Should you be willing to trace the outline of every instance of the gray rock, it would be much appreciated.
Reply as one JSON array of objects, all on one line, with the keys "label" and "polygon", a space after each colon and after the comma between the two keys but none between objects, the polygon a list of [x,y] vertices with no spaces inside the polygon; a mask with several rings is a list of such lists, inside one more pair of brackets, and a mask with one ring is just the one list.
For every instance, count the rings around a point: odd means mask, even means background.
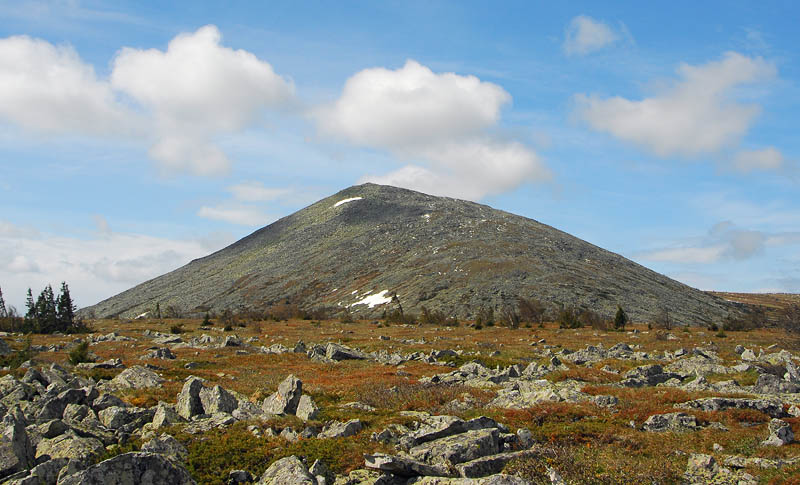
[{"label": "gray rock", "polygon": [[405,477],[426,476],[434,476],[446,477],[454,475],[445,467],[438,465],[429,465],[407,457],[377,453],[378,454],[365,455],[365,467]]},{"label": "gray rock", "polygon": [[363,425],[361,421],[357,419],[353,419],[344,423],[337,421],[331,423],[317,436],[320,438],[336,438],[352,436],[363,430]]},{"label": "gray rock", "polygon": [[184,461],[188,456],[188,451],[182,444],[171,435],[164,433],[158,437],[150,440],[142,445],[141,452],[155,453],[163,455],[171,459],[179,461]]},{"label": "gray rock", "polygon": [[720,411],[728,409],[753,409],[764,413],[775,418],[779,418],[784,416],[784,412],[782,402],[777,399],[726,398],[721,397],[713,397],[694,400],[675,405],[679,408],[690,409],[699,409],[705,411]]},{"label": "gray rock", "polygon": [[23,421],[22,420],[19,412],[9,412],[3,419],[2,425],[3,427],[2,435],[0,435],[0,479],[15,473],[28,469],[34,465],[34,452]]},{"label": "gray rock", "polygon": [[155,409],[151,408],[150,409],[126,407],[119,407],[113,406],[103,410],[98,413],[98,418],[106,428],[114,430],[120,429],[129,425],[133,424],[132,428],[138,428],[147,423],[151,422],[155,413]]},{"label": "gray rock", "polygon": [[129,368],[123,371],[109,382],[109,386],[114,389],[141,389],[155,387],[159,387],[165,380],[151,370],[144,367],[136,365]]},{"label": "gray rock", "polygon": [[231,414],[238,406],[238,400],[229,392],[218,385],[211,388],[202,388],[199,395],[204,413],[207,414],[226,413]]},{"label": "gray rock", "polygon": [[297,416],[304,421],[313,420],[317,418],[319,414],[319,409],[313,401],[309,395],[303,394],[300,399],[296,411]]},{"label": "gray rock", "polygon": [[155,349],[139,358],[143,360],[146,359],[157,359],[172,360],[176,358],[176,355],[172,352],[170,348],[164,347]]},{"label": "gray rock", "polygon": [[86,465],[88,465],[105,452],[105,447],[101,441],[92,437],[80,437],[70,433],[65,433],[54,438],[41,440],[36,448],[36,462],[48,459],[66,458],[64,459],[73,459]]},{"label": "gray rock", "polygon": [[780,419],[772,419],[769,423],[768,428],[770,433],[767,439],[760,444],[763,446],[782,446],[791,443],[794,439],[794,435],[790,424]]},{"label": "gray rock", "polygon": [[109,407],[115,406],[120,407],[125,407],[129,405],[116,396],[107,393],[101,395],[92,401],[91,405],[92,409],[98,412]]},{"label": "gray rock", "polygon": [[192,485],[196,483],[185,469],[181,466],[161,455],[153,453],[137,452],[139,453],[126,453],[104,461],[85,470],[59,479],[59,485],[134,485],[138,484],[155,485]]},{"label": "gray rock", "polygon": [[167,426],[184,421],[184,420],[175,410],[172,406],[166,403],[160,402],[156,407],[152,422],[153,429],[158,429],[162,427]]},{"label": "gray rock", "polygon": [[539,455],[538,450],[523,450],[521,451],[501,453],[480,458],[457,465],[456,468],[460,476],[468,478],[486,477],[500,472],[507,463],[513,460],[524,458],[535,457]]},{"label": "gray rock", "polygon": [[366,355],[361,352],[339,344],[333,343],[328,343],[325,350],[325,354],[326,358],[334,361],[349,360],[361,360],[366,359]]},{"label": "gray rock", "polygon": [[204,414],[203,405],[200,396],[201,391],[204,387],[202,379],[190,375],[185,382],[183,387],[177,398],[176,411],[178,415],[187,420],[194,416]]},{"label": "gray rock", "polygon": [[269,397],[265,399],[262,408],[265,412],[274,415],[295,414],[302,394],[302,383],[298,378],[293,375],[289,375],[279,386],[276,392]]},{"label": "gray rock", "polygon": [[691,431],[699,429],[695,416],[680,412],[652,415],[643,423],[643,430],[650,432],[664,432],[668,431],[677,432]]},{"label": "gray rock", "polygon": [[499,431],[494,428],[471,431],[431,441],[414,447],[409,450],[409,455],[414,459],[431,464],[450,466],[490,455],[500,453]]},{"label": "gray rock", "polygon": [[0,339],[0,355],[7,355],[13,352],[13,351],[9,345],[2,339]]},{"label": "gray rock", "polygon": [[300,459],[295,456],[290,456],[276,461],[266,470],[257,483],[260,485],[318,485],[314,476],[310,474],[306,466]]},{"label": "gray rock", "polygon": [[782,380],[776,376],[771,374],[761,374],[753,388],[753,392],[761,394],[795,393],[800,391],[800,384]]},{"label": "gray rock", "polygon": [[230,485],[248,484],[254,481],[253,475],[249,472],[245,470],[232,470],[228,476],[227,484]]}]

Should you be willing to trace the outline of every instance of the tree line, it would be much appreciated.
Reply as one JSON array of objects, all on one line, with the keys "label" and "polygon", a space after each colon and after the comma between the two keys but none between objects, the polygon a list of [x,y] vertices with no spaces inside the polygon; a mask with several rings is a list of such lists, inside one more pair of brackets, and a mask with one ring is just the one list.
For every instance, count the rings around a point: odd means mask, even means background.
[{"label": "tree line", "polygon": [[6,305],[0,288],[0,328],[6,331],[17,331],[49,334],[57,332],[68,333],[78,333],[86,330],[86,326],[81,319],[76,319],[76,308],[70,294],[69,288],[66,282],[62,282],[58,295],[56,295],[51,285],[47,285],[41,292],[36,300],[34,300],[32,290],[28,288],[26,302],[26,312],[24,316],[20,315],[15,307]]}]

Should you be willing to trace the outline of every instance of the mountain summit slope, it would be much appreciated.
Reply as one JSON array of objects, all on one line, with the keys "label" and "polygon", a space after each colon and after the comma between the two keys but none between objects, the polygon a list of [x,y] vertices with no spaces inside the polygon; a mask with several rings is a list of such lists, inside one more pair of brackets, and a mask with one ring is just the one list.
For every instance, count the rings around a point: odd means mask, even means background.
[{"label": "mountain summit slope", "polygon": [[131,317],[153,309],[158,303],[162,309],[173,306],[187,312],[266,309],[272,305],[290,302],[304,309],[348,307],[359,316],[380,315],[391,295],[396,294],[405,311],[418,312],[423,306],[463,318],[473,318],[481,307],[501,308],[515,304],[518,297],[535,298],[553,307],[563,305],[587,308],[611,317],[620,303],[634,320],[650,319],[666,307],[678,323],[697,324],[725,317],[735,304],[670,279],[618,255],[533,220],[472,202],[433,196],[389,186],[367,184],[350,187],[263,228],[225,248],[90,307],[97,317],[116,316]]}]

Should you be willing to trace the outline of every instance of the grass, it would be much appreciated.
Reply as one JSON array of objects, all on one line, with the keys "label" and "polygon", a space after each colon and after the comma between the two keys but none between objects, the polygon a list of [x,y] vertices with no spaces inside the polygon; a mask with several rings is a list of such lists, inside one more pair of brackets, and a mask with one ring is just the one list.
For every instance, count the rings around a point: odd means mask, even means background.
[{"label": "grass", "polygon": [[[202,320],[100,321],[91,322],[99,335],[114,332],[137,340],[92,343],[89,349],[100,361],[119,357],[126,367],[148,363],[159,366],[166,381],[161,388],[116,393],[133,406],[152,406],[159,401],[174,402],[185,378],[192,374],[258,401],[271,394],[288,374],[295,374],[322,411],[319,421],[361,419],[367,428],[354,437],[331,440],[301,440],[293,444],[279,438],[257,438],[248,431],[246,422],[200,435],[186,435],[178,427],[168,430],[188,447],[187,467],[199,484],[224,484],[231,469],[246,469],[257,476],[278,458],[295,454],[306,457],[309,463],[319,458],[339,474],[363,466],[363,453],[396,450],[371,441],[370,435],[393,423],[408,424],[410,419],[399,414],[407,410],[454,414],[466,419],[485,414],[509,426],[513,431],[526,426],[544,449],[544,459],[511,462],[506,469],[543,484],[547,466],[555,467],[570,483],[677,483],[688,459],[675,451],[712,453],[715,442],[723,446],[726,454],[778,458],[800,455],[800,443],[768,450],[758,445],[766,437],[768,416],[752,410],[731,410],[715,413],[688,410],[702,423],[722,422],[730,431],[708,428],[692,433],[646,433],[630,427],[631,420],[637,428],[651,415],[676,411],[674,404],[715,394],[666,387],[631,389],[614,386],[625,372],[637,366],[661,362],[606,359],[589,367],[577,366],[545,376],[554,383],[572,379],[583,382],[584,393],[614,395],[620,400],[615,408],[602,408],[590,403],[543,403],[528,409],[508,410],[487,408],[495,392],[456,385],[422,385],[418,379],[453,370],[449,367],[410,360],[397,368],[370,361],[346,361],[334,364],[313,362],[303,354],[238,354],[236,348],[175,349],[176,360],[139,360],[153,343],[141,335],[146,330],[169,333],[172,326],[181,326],[184,340],[206,334],[221,338],[229,334],[219,325],[201,330]],[[574,350],[601,344],[607,349],[621,341],[649,353],[704,347],[711,340],[726,366],[739,361],[734,347],[739,344],[757,351],[777,342],[781,348],[800,348],[800,337],[769,329],[740,332],[726,331],[727,338],[717,338],[703,327],[689,331],[671,330],[678,340],[664,340],[642,325],[633,325],[639,334],[588,329],[560,330],[552,323],[533,328],[486,327],[477,331],[464,323],[458,327],[392,325],[381,327],[366,321],[294,320],[256,322],[232,329],[242,340],[257,337],[256,345],[283,344],[291,349],[298,340],[311,343],[339,342],[368,351],[410,353],[453,348],[462,354],[445,359],[456,366],[476,359],[491,368],[533,362],[550,363],[541,352],[543,345]],[[764,483],[798,483],[794,476],[799,467],[776,471],[752,470]],[[705,376],[711,383],[733,379],[743,385],[753,385],[758,374],[751,372]],[[38,362],[67,365],[69,348],[43,353],[34,356]],[[305,425],[296,418],[278,418],[259,425],[279,430],[289,426],[299,430]],[[31,335],[32,346],[66,344],[70,336]],[[98,381],[116,377],[121,369],[75,370]],[[376,407],[372,413],[341,406],[354,400]],[[5,339],[17,351],[25,350],[25,336],[12,336]],[[456,411],[449,405],[454,401],[471,402],[473,407]],[[128,447],[109,450],[109,456],[139,447],[137,442]],[[800,436],[800,419],[787,419]],[[188,361],[199,365],[192,369],[183,367]],[[621,374],[600,370],[607,365]]]}]

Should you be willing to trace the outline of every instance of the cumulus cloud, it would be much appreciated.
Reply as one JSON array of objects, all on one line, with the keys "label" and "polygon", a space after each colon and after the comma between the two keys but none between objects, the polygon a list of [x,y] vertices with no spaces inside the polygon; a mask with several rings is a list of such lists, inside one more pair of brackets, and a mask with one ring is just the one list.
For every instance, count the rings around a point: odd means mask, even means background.
[{"label": "cumulus cloud", "polygon": [[114,233],[107,236],[91,239],[54,236],[40,233],[37,237],[21,236],[11,237],[0,234],[0,280],[6,301],[21,307],[27,288],[32,287],[35,293],[47,284],[57,285],[66,280],[79,306],[88,306],[137,284],[177,268],[228,243],[215,236],[215,246],[210,246],[211,239],[178,240],[133,234]]},{"label": "cumulus cloud", "polygon": [[197,215],[203,218],[247,226],[262,226],[267,224],[273,218],[255,207],[240,205],[223,205],[216,206],[203,206],[198,210]]},{"label": "cumulus cloud", "polygon": [[74,133],[100,135],[128,132],[138,121],[135,115],[118,102],[108,81],[98,79],[92,66],[83,61],[71,46],[55,46],[46,41],[25,36],[15,36],[0,39],[0,118],[33,131],[51,134],[70,134]]},{"label": "cumulus cloud", "polygon": [[150,143],[149,155],[167,172],[189,172],[200,175],[213,175],[228,172],[231,162],[215,142],[216,138],[243,130],[256,121],[265,110],[286,108],[294,98],[294,86],[291,81],[275,73],[271,65],[249,52],[221,46],[221,32],[210,24],[192,33],[180,34],[171,41],[166,50],[122,48],[113,60],[110,79],[99,79],[92,66],[82,60],[74,49],[68,46],[56,46],[44,40],[21,36],[0,39],[0,119],[33,131],[50,134],[106,135],[111,134],[131,136]]},{"label": "cumulus cloud", "polygon": [[361,182],[371,182],[410,188],[427,193],[478,200],[491,193],[499,193],[516,188],[523,180],[547,180],[552,177],[551,173],[535,153],[519,143],[494,143],[488,140],[472,140],[467,142],[445,144],[428,147],[420,150],[420,154],[437,167],[433,170],[415,165],[408,165],[384,175],[369,175],[361,178]]},{"label": "cumulus cloud", "polygon": [[292,98],[294,93],[293,83],[275,73],[271,65],[249,52],[220,46],[221,34],[215,26],[208,25],[192,33],[178,35],[169,43],[167,50],[123,48],[114,59],[111,80],[113,87],[127,94],[149,109],[155,121],[157,142],[150,151],[150,155],[172,169],[186,169],[204,175],[226,172],[229,166],[228,158],[214,143],[214,136],[239,131],[255,120],[263,109],[284,107]]},{"label": "cumulus cloud", "polygon": [[599,50],[616,42],[621,37],[606,24],[602,22],[585,15],[581,15],[573,18],[567,27],[565,33],[565,38],[563,44],[563,49],[567,55],[585,55]]},{"label": "cumulus cloud", "polygon": [[734,156],[733,163],[733,167],[739,172],[747,173],[758,170],[778,170],[784,165],[784,158],[781,152],[772,146],[761,150],[744,150],[739,152]]},{"label": "cumulus cloud", "polygon": [[725,221],[714,225],[705,236],[695,239],[692,243],[676,247],[659,249],[641,254],[642,259],[653,261],[679,263],[713,263],[725,260],[745,260],[762,253],[766,247],[774,247],[800,244],[800,232],[767,233],[762,231],[743,229],[738,227],[730,221]]},{"label": "cumulus cloud", "polygon": [[286,188],[269,188],[264,186],[263,183],[256,181],[246,181],[241,183],[228,187],[228,191],[234,196],[234,198],[240,201],[256,202],[263,201],[271,201],[287,195],[292,191]]},{"label": "cumulus cloud", "polygon": [[680,79],[654,96],[640,100],[630,100],[622,97],[602,98],[596,95],[579,94],[575,96],[576,114],[594,130],[608,133],[624,141],[633,143],[663,157],[675,155],[684,156],[693,156],[715,152],[734,143],[747,131],[760,110],[758,104],[738,102],[734,98],[734,91],[737,87],[770,79],[776,75],[775,65],[759,57],[753,58],[729,51],[720,60],[697,66],[682,64],[677,70]]},{"label": "cumulus cloud", "polygon": [[399,69],[371,68],[360,71],[348,79],[338,100],[317,110],[313,115],[322,134],[362,146],[388,150],[398,157],[412,163],[387,174],[370,174],[361,180],[401,186],[434,194],[476,199],[511,189],[527,181],[548,180],[552,175],[535,152],[520,143],[495,140],[487,132],[500,121],[501,108],[511,102],[511,96],[498,85],[483,81],[474,76],[464,76],[453,73],[436,73],[412,59]]}]

